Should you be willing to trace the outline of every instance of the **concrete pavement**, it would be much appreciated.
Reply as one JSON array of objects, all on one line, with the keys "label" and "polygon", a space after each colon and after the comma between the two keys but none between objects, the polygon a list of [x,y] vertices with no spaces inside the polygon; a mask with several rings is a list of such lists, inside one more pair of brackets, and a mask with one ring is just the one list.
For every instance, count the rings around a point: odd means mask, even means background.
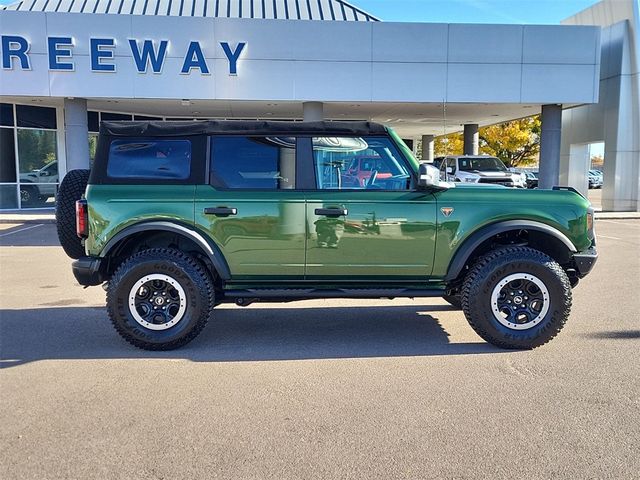
[{"label": "concrete pavement", "polygon": [[246,308],[222,306],[202,335],[182,350],[156,353],[137,350],[120,339],[107,320],[102,288],[81,289],[71,276],[70,263],[55,240],[55,225],[18,225],[0,230],[0,453],[0,479],[40,478],[319,478],[634,478],[640,470],[638,447],[640,424],[640,302],[637,283],[640,276],[640,221],[624,220],[597,220],[600,260],[593,273],[575,289],[573,313],[564,331],[548,345],[530,352],[503,352],[483,342],[467,324],[462,314],[440,300],[313,301],[285,304],[256,304]]}]

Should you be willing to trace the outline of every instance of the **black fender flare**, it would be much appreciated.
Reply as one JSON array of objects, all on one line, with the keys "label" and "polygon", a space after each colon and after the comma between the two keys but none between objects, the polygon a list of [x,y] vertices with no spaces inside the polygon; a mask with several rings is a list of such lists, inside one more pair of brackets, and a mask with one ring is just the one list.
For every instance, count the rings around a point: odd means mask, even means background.
[{"label": "black fender flare", "polygon": [[578,251],[569,238],[556,228],[540,222],[529,220],[510,220],[508,221],[503,221],[488,225],[473,233],[459,246],[454,255],[445,278],[447,282],[454,280],[458,277],[472,254],[484,241],[500,233],[513,230],[531,230],[541,232],[552,236],[564,244],[570,252],[574,253]]},{"label": "black fender flare", "polygon": [[145,221],[127,227],[120,231],[109,240],[102,250],[99,256],[102,258],[106,257],[113,248],[121,241],[134,234],[146,231],[164,231],[178,234],[188,238],[193,241],[202,248],[213,265],[220,278],[224,280],[229,280],[231,276],[228,264],[222,253],[217,245],[196,229],[183,224],[166,221]]}]

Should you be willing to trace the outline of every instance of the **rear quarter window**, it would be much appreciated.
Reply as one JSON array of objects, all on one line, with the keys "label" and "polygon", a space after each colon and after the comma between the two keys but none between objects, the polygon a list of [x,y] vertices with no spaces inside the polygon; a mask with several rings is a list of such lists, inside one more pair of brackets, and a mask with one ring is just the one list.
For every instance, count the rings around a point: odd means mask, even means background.
[{"label": "rear quarter window", "polygon": [[185,180],[191,177],[192,144],[190,140],[182,139],[128,139],[113,140],[110,145],[108,157],[107,176],[114,179],[174,180]]}]

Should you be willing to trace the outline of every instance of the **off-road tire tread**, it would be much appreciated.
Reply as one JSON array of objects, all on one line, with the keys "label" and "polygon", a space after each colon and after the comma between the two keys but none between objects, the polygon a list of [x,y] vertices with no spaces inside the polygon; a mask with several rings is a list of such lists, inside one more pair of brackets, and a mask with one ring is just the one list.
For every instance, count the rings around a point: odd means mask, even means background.
[{"label": "off-road tire tread", "polygon": [[[215,303],[215,293],[211,275],[202,263],[190,255],[172,248],[152,248],[136,253],[120,264],[108,283],[106,301],[109,318],[118,333],[129,343],[138,348],[146,350],[159,351],[173,350],[185,345],[194,339],[206,326],[213,310]],[[130,269],[136,265],[142,260],[147,260],[155,256],[163,260],[172,261],[184,268],[179,262],[185,262],[188,272],[200,292],[205,292],[207,299],[207,309],[200,317],[195,327],[186,335],[171,342],[160,344],[145,341],[132,337],[116,320],[117,313],[113,311],[111,298],[117,295],[116,288]]]},{"label": "off-road tire tread", "polygon": [[[479,336],[496,346],[506,349],[532,349],[544,345],[554,338],[561,331],[569,317],[572,302],[571,287],[568,277],[560,265],[549,256],[539,251],[529,247],[505,247],[490,252],[478,259],[466,276],[461,290],[462,304],[462,309],[469,324]],[[557,321],[547,324],[539,333],[536,339],[526,346],[511,343],[495,337],[485,330],[480,323],[474,321],[474,315],[470,308],[470,298],[480,294],[479,290],[486,272],[487,266],[505,256],[509,257],[510,261],[517,255],[521,260],[524,255],[527,260],[540,263],[550,270],[560,279],[565,297],[565,308],[561,316]]]},{"label": "off-road tire tread", "polygon": [[85,255],[85,250],[81,239],[77,236],[76,229],[76,221],[75,202],[81,198],[85,191],[89,177],[89,170],[77,169],[67,173],[63,179],[58,190],[56,206],[56,226],[59,241],[65,252],[70,258],[77,259]]}]

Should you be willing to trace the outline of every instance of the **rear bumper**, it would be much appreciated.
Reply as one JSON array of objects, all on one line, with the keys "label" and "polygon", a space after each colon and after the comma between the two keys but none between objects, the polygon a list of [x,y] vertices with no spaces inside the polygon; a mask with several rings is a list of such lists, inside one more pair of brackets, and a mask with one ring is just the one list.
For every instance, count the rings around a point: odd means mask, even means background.
[{"label": "rear bumper", "polygon": [[100,271],[101,261],[103,259],[96,257],[82,257],[72,263],[72,270],[75,277],[79,284],[85,286],[89,286],[98,285],[103,282],[103,279]]},{"label": "rear bumper", "polygon": [[588,250],[574,254],[573,256],[576,267],[577,274],[581,278],[587,275],[593,268],[598,258],[598,254],[594,246],[588,249]]}]

